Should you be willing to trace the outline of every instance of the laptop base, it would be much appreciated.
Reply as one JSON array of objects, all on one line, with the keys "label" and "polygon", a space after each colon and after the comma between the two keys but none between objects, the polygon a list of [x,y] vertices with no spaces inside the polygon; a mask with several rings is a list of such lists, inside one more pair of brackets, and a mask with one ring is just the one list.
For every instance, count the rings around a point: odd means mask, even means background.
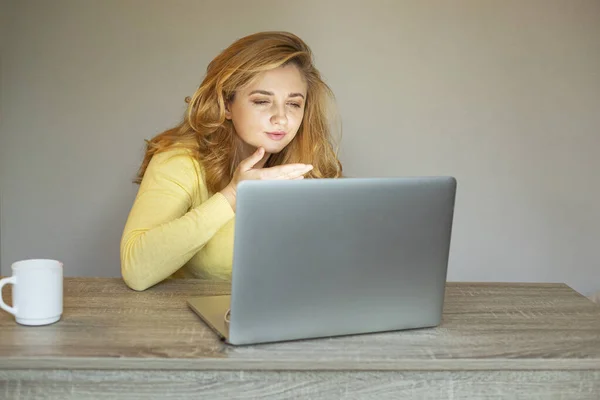
[{"label": "laptop base", "polygon": [[223,340],[227,341],[229,332],[228,325],[225,320],[225,317],[230,306],[231,296],[229,295],[222,295],[218,296],[207,296],[191,298],[187,301],[189,307]]}]

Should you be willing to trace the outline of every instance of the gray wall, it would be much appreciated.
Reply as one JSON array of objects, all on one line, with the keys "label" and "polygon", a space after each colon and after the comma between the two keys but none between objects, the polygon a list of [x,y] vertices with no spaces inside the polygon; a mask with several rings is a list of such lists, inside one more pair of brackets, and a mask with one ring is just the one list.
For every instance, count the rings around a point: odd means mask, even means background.
[{"label": "gray wall", "polygon": [[210,59],[236,38],[260,30],[284,29],[296,32],[312,46],[320,69],[338,96],[345,129],[341,156],[349,176],[375,176],[453,174],[459,181],[449,279],[495,281],[564,281],[585,294],[600,289],[600,263],[597,251],[600,239],[600,154],[600,2],[596,0],[416,1],[159,1],[13,1],[16,13],[6,51],[2,53],[2,130],[0,158],[2,272],[7,274],[12,261],[28,257],[54,257],[65,261],[67,276],[119,276],[119,238],[137,187],[131,183],[142,156],[143,140],[176,123],[184,109],[184,97],[194,92]]},{"label": "gray wall", "polygon": [[[6,136],[3,125],[5,124],[5,116],[3,108],[6,101],[5,98],[4,82],[6,78],[4,71],[4,65],[6,61],[6,57],[7,47],[9,43],[9,33],[12,29],[11,22],[13,18],[16,2],[9,0],[0,0],[0,165],[1,167],[2,149],[6,147],[4,141]],[[2,169],[0,169],[0,267],[2,264],[2,228],[2,193],[4,189],[2,182]],[[4,269],[0,268],[0,273],[4,272]]]}]

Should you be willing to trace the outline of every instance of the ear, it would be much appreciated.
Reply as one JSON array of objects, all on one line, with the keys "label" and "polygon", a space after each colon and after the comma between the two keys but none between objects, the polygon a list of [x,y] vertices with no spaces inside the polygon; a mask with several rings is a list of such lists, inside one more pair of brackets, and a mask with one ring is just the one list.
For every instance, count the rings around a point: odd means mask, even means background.
[{"label": "ear", "polygon": [[231,108],[231,103],[232,103],[231,99],[226,99],[224,103],[225,105],[225,116],[227,120],[231,120],[232,119]]}]

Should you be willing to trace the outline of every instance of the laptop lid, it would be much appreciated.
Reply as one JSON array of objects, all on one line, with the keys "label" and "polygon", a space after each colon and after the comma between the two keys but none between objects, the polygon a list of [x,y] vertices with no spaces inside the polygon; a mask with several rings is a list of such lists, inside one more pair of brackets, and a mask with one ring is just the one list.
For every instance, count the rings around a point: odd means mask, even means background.
[{"label": "laptop lid", "polygon": [[456,182],[452,177],[412,177],[408,178],[354,178],[287,181],[242,181],[238,186],[232,278],[231,311],[228,343],[245,344],[375,332],[436,326],[441,321],[453,218]]}]

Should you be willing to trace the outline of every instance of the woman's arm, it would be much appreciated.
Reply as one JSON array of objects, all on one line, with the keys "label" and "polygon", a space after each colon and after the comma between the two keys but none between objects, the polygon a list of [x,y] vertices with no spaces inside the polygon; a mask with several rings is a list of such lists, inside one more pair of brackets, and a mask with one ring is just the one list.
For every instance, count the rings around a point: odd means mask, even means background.
[{"label": "woman's arm", "polygon": [[193,195],[205,185],[194,161],[186,152],[169,151],[156,154],[149,163],[124,229],[120,247],[122,276],[126,284],[134,290],[142,291],[164,280],[180,268],[196,254],[235,214],[228,201],[221,193],[217,193],[197,207],[191,209]]}]

